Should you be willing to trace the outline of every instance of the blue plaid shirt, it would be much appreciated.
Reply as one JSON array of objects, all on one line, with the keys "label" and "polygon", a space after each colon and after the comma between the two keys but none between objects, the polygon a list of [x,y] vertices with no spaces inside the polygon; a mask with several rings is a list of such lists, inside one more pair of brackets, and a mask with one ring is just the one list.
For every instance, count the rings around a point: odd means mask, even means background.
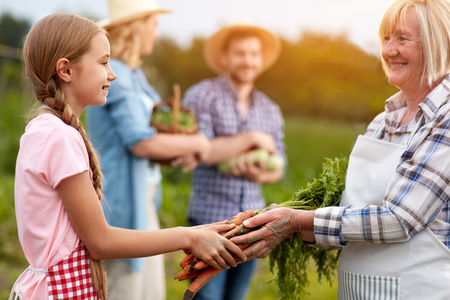
[{"label": "blue plaid shirt", "polygon": [[401,91],[386,101],[385,111],[374,119],[367,129],[366,135],[372,136],[384,118],[386,124],[384,132],[380,139],[394,143],[400,143],[407,139],[421,116],[424,116],[425,122],[413,138],[408,149],[403,153],[400,164],[391,178],[385,196],[383,206],[351,207],[333,207],[318,209],[315,214],[314,225],[315,236],[317,242],[315,246],[327,249],[332,249],[344,246],[350,241],[366,241],[376,243],[391,243],[407,241],[416,234],[428,227],[446,247],[450,249],[450,209],[449,205],[450,189],[450,77],[446,77],[420,104],[416,117],[407,124],[399,127],[401,121],[406,112],[406,99]]},{"label": "blue plaid shirt", "polygon": [[[284,122],[280,108],[263,93],[254,89],[252,93],[252,103],[245,118],[241,114],[237,105],[237,94],[228,79],[223,75],[212,79],[204,80],[188,89],[183,97],[183,105],[191,109],[196,113],[199,123],[199,130],[210,139],[221,136],[232,136],[250,130],[258,130],[272,135],[275,141],[278,152],[285,160],[284,129]],[[242,177],[225,176],[218,172],[215,166],[200,165],[193,171],[193,189],[189,209],[189,218],[192,222],[200,224],[220,221],[231,218],[239,212],[250,209],[257,210],[266,207],[261,191],[261,184],[253,182]]]}]

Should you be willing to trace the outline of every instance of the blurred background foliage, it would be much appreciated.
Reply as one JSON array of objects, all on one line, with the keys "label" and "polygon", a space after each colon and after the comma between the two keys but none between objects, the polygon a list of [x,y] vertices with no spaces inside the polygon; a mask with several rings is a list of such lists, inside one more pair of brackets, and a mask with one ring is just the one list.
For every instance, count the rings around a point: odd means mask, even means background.
[{"label": "blurred background foliage", "polygon": [[[279,104],[286,119],[285,132],[289,167],[285,176],[280,182],[262,187],[268,203],[284,201],[319,173],[325,157],[332,157],[349,154],[357,134],[363,133],[368,122],[384,108],[384,101],[398,90],[388,84],[377,56],[368,53],[349,41],[345,34],[335,36],[305,30],[296,42],[282,40],[282,52],[276,64],[261,76],[256,86]],[[0,299],[6,299],[14,281],[27,265],[18,241],[14,209],[14,171],[20,136],[25,128],[27,110],[34,101],[30,87],[24,77],[20,54],[23,38],[31,25],[27,20],[16,19],[7,13],[0,16]],[[216,76],[207,67],[203,60],[202,53],[204,38],[193,38],[189,47],[180,47],[174,40],[162,37],[157,43],[152,56],[145,58],[143,68],[150,82],[165,100],[170,98],[173,83],[179,83],[183,92],[191,85],[205,78]],[[162,227],[186,225],[186,212],[190,191],[190,173],[184,174],[178,169],[163,168],[163,202],[160,217]],[[248,299],[274,299],[276,292],[275,283],[269,281],[273,275],[269,272],[266,259],[262,259],[253,279]],[[187,284],[170,279],[176,274],[182,253],[166,254],[168,299],[180,299]],[[325,282],[323,286],[311,275],[311,294],[303,299],[335,299],[336,283],[331,287]]]}]

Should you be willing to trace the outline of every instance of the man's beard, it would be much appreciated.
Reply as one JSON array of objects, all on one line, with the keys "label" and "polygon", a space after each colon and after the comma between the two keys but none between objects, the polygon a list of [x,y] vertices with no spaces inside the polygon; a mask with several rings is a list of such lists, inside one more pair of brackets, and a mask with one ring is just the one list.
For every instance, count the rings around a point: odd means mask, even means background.
[{"label": "man's beard", "polygon": [[240,67],[235,71],[230,72],[230,77],[233,82],[239,84],[253,84],[260,74],[258,73],[250,80],[241,79],[241,78],[239,75],[239,71],[243,69],[249,69],[254,70],[254,68],[252,67]]}]

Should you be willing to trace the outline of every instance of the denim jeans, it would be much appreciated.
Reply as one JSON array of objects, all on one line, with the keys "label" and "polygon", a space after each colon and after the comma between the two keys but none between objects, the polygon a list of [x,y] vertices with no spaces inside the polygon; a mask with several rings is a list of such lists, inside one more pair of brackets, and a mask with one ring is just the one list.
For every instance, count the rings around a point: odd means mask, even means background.
[{"label": "denim jeans", "polygon": [[195,295],[194,300],[244,300],[246,296],[252,275],[256,266],[256,260],[252,260],[238,265],[237,267],[222,271],[209,282]]},{"label": "denim jeans", "polygon": [[[195,296],[192,300],[244,300],[248,290],[251,278],[257,265],[256,259],[238,265],[237,267],[222,271],[204,286]],[[190,225],[193,226],[200,225],[190,220]]]}]

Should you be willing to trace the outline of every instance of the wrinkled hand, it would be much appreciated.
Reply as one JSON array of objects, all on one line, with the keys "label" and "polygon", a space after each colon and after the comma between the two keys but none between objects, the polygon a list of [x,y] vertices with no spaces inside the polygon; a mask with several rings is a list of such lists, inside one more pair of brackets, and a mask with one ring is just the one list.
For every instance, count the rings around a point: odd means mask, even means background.
[{"label": "wrinkled hand", "polygon": [[308,213],[308,218],[313,216],[314,211],[310,212],[285,208],[278,208],[262,213],[261,213],[254,217],[244,221],[244,226],[248,228],[262,227],[256,230],[250,232],[244,235],[232,238],[231,241],[237,244],[246,243],[251,243],[253,244],[244,250],[248,260],[256,258],[263,258],[270,254],[274,248],[280,244],[285,239],[293,236],[293,234],[303,229],[305,224],[302,224],[302,221],[307,221],[307,219],[300,216],[300,214]]},{"label": "wrinkled hand", "polygon": [[[221,236],[219,233],[233,229],[236,225],[225,222],[189,227],[193,230],[195,230],[194,238],[190,252],[214,268],[218,269],[223,268],[228,269],[231,267],[229,266],[236,267],[239,262],[244,262],[248,259],[240,248],[229,240]],[[237,257],[233,258],[233,253]]]}]

